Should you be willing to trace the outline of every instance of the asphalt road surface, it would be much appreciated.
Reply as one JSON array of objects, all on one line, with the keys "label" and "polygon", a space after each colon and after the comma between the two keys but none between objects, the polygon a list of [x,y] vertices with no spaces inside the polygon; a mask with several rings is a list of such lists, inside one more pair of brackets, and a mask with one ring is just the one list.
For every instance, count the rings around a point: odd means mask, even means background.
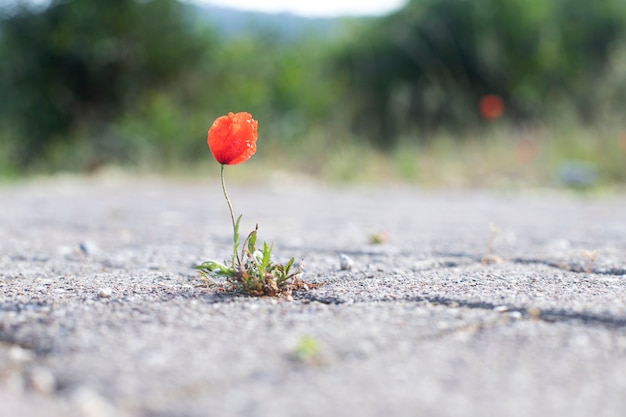
[{"label": "asphalt road surface", "polygon": [[260,239],[274,243],[274,256],[281,261],[293,256],[304,261],[304,280],[325,283],[321,288],[295,293],[293,301],[228,295],[203,288],[192,266],[206,260],[223,260],[231,254],[230,220],[218,182],[187,182],[109,177],[105,179],[60,179],[0,186],[0,416],[346,416],[626,416],[626,196],[586,196],[546,191],[506,192],[464,191],[428,191],[406,187],[329,187],[283,178],[260,187],[232,186],[231,195],[236,211],[243,214],[242,233],[258,223]]}]

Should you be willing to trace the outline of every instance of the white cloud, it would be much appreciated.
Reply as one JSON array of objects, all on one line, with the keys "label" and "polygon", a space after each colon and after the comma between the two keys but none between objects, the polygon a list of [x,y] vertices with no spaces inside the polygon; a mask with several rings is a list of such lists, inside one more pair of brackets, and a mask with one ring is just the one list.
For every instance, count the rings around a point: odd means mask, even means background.
[{"label": "white cloud", "polygon": [[288,12],[306,16],[331,16],[354,15],[381,15],[389,13],[398,9],[406,4],[407,0],[318,0],[298,2],[291,0],[187,0],[199,3],[212,4],[227,7],[250,10],[270,12]]}]

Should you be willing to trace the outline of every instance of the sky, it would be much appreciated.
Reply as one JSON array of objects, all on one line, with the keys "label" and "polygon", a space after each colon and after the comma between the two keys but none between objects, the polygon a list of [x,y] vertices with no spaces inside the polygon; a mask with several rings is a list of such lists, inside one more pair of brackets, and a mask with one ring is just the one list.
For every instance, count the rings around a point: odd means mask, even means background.
[{"label": "sky", "polygon": [[312,17],[326,16],[367,15],[382,15],[397,10],[405,4],[408,0],[311,0],[305,1],[283,0],[190,0],[196,3],[210,4],[241,9],[268,12],[288,12],[300,15]]},{"label": "sky", "polygon": [[[384,15],[399,9],[406,4],[408,0],[308,0],[304,1],[290,0],[184,0],[184,1],[202,4],[211,4],[226,7],[257,11],[270,12],[288,12],[304,16],[313,17],[330,17],[356,15]],[[35,4],[45,4],[50,0],[26,0],[27,2]],[[16,0],[0,0],[0,5],[5,5],[13,2]]]}]

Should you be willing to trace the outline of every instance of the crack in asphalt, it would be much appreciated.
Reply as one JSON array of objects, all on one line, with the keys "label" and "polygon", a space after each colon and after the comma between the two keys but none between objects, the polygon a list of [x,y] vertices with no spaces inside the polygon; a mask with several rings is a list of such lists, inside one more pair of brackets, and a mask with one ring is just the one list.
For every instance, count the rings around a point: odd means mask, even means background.
[{"label": "crack in asphalt", "polygon": [[[589,326],[598,326],[610,329],[626,329],[626,317],[615,316],[605,313],[597,313],[574,311],[563,309],[542,309],[534,306],[522,307],[503,304],[498,304],[482,301],[474,301],[436,296],[419,296],[400,299],[394,299],[395,302],[427,302],[434,305],[440,305],[453,308],[459,308],[476,309],[488,311],[497,311],[499,308],[504,313],[518,312],[522,318],[533,320],[539,320],[550,323],[572,323],[577,322]],[[317,296],[314,294],[308,293],[302,295],[301,298],[326,304],[333,304],[337,305],[349,303],[348,301],[339,297],[327,296]],[[376,302],[385,302],[393,300],[380,299]],[[359,303],[358,301],[354,302],[350,300],[350,303]]]},{"label": "crack in asphalt", "polygon": [[524,318],[544,321],[552,323],[563,322],[581,322],[586,325],[596,325],[612,329],[617,329],[626,328],[626,317],[621,317],[603,313],[580,312],[563,309],[541,309],[537,307],[523,307],[509,306],[505,304],[499,305],[482,301],[479,302],[435,296],[433,297],[416,297],[406,301],[425,301],[436,304],[453,307],[460,307],[472,309],[491,310],[495,310],[501,307],[507,309],[502,312],[519,312]]},{"label": "crack in asphalt", "polygon": [[[619,267],[617,266],[605,268],[593,267],[594,261],[577,261],[555,260],[533,257],[509,257],[499,256],[494,253],[481,255],[459,252],[444,253],[444,252],[435,254],[439,257],[432,260],[451,258],[460,260],[459,262],[449,261],[434,268],[421,269],[424,271],[443,268],[467,265],[467,260],[471,260],[477,263],[485,264],[496,263],[507,263],[523,265],[542,265],[570,272],[602,275],[621,276],[626,276],[626,267]],[[490,262],[491,257],[498,260],[494,262]]]},{"label": "crack in asphalt", "polygon": [[523,258],[511,258],[507,261],[511,263],[526,265],[532,264],[539,265],[543,265],[570,272],[603,275],[622,276],[626,275],[626,268],[614,267],[602,269],[585,266],[583,265],[565,261],[556,261],[544,259],[532,258]]},{"label": "crack in asphalt", "polygon": [[[415,260],[415,265],[409,269],[414,272],[424,272],[450,268],[466,266],[474,264],[480,264],[484,265],[495,264],[538,265],[542,265],[561,270],[576,273],[601,275],[621,277],[626,275],[626,267],[619,266],[607,267],[602,267],[594,266],[594,261],[579,261],[555,260],[533,257],[510,257],[500,256],[494,253],[490,254],[477,254],[458,252],[435,252],[433,257],[420,259]],[[356,251],[329,251],[337,255],[342,254],[357,258],[360,257],[382,257],[389,258],[410,256],[414,254],[407,252],[394,252]]]}]

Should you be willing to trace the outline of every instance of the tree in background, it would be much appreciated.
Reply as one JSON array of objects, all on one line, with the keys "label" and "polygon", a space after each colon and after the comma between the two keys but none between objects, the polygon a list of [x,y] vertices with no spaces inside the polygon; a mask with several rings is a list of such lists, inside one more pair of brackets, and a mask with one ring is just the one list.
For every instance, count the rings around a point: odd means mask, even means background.
[{"label": "tree in background", "polygon": [[[229,13],[229,20],[215,10],[173,0],[52,0],[48,6],[34,9],[25,6],[0,9],[0,169],[9,164],[11,174],[31,170],[76,170],[86,167],[92,158],[148,169],[175,168],[197,160],[202,151],[207,125],[220,114],[247,110],[263,121],[264,152],[288,159],[289,154],[314,149],[324,158],[340,145],[367,137],[380,148],[392,149],[402,137],[426,141],[434,131],[453,130],[461,141],[464,132],[494,121],[509,123],[569,120],[560,110],[590,123],[597,122],[607,109],[626,109],[626,77],[622,69],[626,58],[626,3],[622,0],[412,0],[401,10],[386,17],[310,22],[307,30],[295,36],[284,16]],[[223,27],[245,27],[241,34],[215,30],[217,19]]]},{"label": "tree in background", "polygon": [[92,1],[70,0],[52,0],[44,10],[38,10],[24,6],[3,9],[0,18],[0,90],[3,96],[0,102],[0,122],[11,127],[20,140],[15,151],[18,165],[24,167],[37,160],[49,145],[75,130],[85,129],[92,133],[133,104],[140,92],[174,83],[206,52],[186,19],[180,4],[174,0],[104,0]]},{"label": "tree in background", "polygon": [[536,120],[548,114],[552,116],[551,107],[566,101],[582,119],[592,122],[598,115],[598,84],[616,47],[626,34],[626,3],[620,0],[557,0],[548,2],[540,0],[412,0],[401,10],[389,16],[364,25],[362,35],[356,37],[337,58],[337,63],[349,85],[347,102],[351,104],[354,125],[383,147],[392,146],[400,134],[416,129],[424,131],[440,128],[465,128],[479,124],[478,104],[483,96],[494,93],[505,101],[509,120]]}]

